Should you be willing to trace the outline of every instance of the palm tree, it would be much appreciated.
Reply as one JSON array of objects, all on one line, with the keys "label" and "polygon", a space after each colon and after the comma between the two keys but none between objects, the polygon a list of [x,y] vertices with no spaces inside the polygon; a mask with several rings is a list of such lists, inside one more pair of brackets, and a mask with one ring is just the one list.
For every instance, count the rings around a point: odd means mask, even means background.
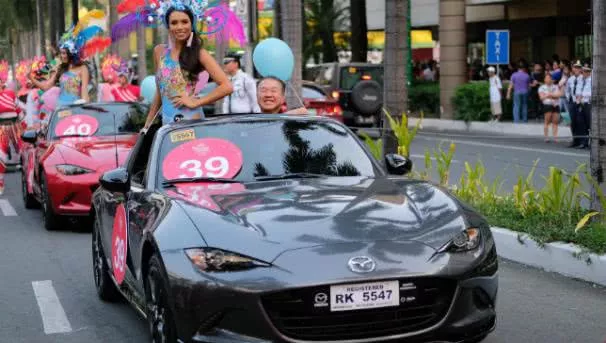
[{"label": "palm tree", "polygon": [[303,24],[302,19],[303,17],[301,3],[302,0],[281,0],[281,16],[282,32],[283,38],[292,50],[295,58],[295,65],[293,75],[290,81],[291,86],[287,93],[287,104],[294,107],[300,107],[300,97],[302,90],[301,84],[302,76],[302,28]]},{"label": "palm tree", "polygon": [[366,0],[350,0],[351,34],[351,42],[352,62],[367,62],[368,58],[367,54],[368,46],[366,8]]},{"label": "palm tree", "polygon": [[[385,72],[384,81],[384,105],[385,109],[394,115],[398,116],[407,111],[408,107],[407,67],[405,62],[408,58],[408,35],[409,35],[407,23],[408,9],[408,0],[386,0],[385,44],[384,57],[384,68]],[[397,143],[388,125],[387,119],[383,113],[384,117],[382,121],[385,134],[383,135],[384,145],[384,153],[392,153],[397,151]]]},{"label": "palm tree", "polygon": [[348,7],[337,7],[333,0],[307,0],[304,6],[305,10],[304,15],[305,19],[304,26],[305,31],[303,45],[304,48],[303,57],[304,62],[308,61],[310,57],[313,57],[316,63],[319,63],[319,56],[322,55],[322,62],[333,62],[337,61],[337,48],[334,37],[335,28],[342,28],[347,26],[346,22],[348,19]]},{"label": "palm tree", "polygon": [[40,52],[37,54],[41,54],[44,55],[45,53],[45,33],[44,10],[44,0],[36,0],[37,25],[38,31],[39,44]]},{"label": "palm tree", "polygon": [[[602,35],[606,29],[606,5],[603,0],[593,0],[592,16],[593,20],[592,24],[593,30],[593,63],[594,69],[592,77],[592,98],[601,100],[599,101],[592,101],[592,119],[591,126],[592,135],[600,138],[598,139],[591,139],[591,146],[590,163],[593,178],[600,182],[597,186],[604,190],[602,171],[606,166],[606,155],[601,151],[603,148],[601,143],[606,139],[606,105],[602,100],[606,94],[606,81],[604,72],[606,69],[606,57],[603,56],[606,52],[606,35]],[[597,189],[592,189],[592,208],[598,210],[603,211],[602,205],[599,198]]]},{"label": "palm tree", "polygon": [[77,24],[79,17],[79,0],[71,0],[72,2],[72,24],[75,25]]},{"label": "palm tree", "polygon": [[[110,27],[110,28],[117,22],[119,18],[118,16],[117,7],[120,2],[120,0],[109,0],[109,23],[108,27]],[[119,54],[119,44],[116,42],[111,44],[110,50],[111,54]]]}]

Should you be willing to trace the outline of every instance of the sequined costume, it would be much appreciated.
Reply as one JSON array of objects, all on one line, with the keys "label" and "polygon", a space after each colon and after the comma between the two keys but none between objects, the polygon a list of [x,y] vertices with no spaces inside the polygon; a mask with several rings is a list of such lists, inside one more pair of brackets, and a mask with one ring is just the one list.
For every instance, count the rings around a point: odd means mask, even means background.
[{"label": "sequined costume", "polygon": [[179,62],[174,60],[171,56],[171,51],[168,47],[161,57],[156,74],[156,79],[160,89],[160,93],[162,100],[162,106],[161,110],[162,116],[162,122],[165,124],[178,120],[178,118],[185,119],[204,118],[204,113],[202,108],[191,109],[186,107],[175,107],[172,101],[173,97],[186,93],[189,96],[193,96],[195,89],[195,82],[189,82],[180,67]]},{"label": "sequined costume", "polygon": [[81,98],[81,94],[82,80],[80,75],[74,72],[70,71],[65,71],[61,76],[59,82],[61,92],[58,99],[57,106],[63,106],[72,104]]}]

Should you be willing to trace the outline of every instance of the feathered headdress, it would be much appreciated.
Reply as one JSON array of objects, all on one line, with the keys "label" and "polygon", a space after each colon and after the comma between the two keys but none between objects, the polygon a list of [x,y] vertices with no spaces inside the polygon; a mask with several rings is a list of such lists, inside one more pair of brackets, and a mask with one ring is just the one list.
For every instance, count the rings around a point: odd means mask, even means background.
[{"label": "feathered headdress", "polygon": [[128,13],[112,26],[112,41],[115,42],[127,37],[132,32],[136,30],[140,27],[153,27],[159,24],[164,25],[168,28],[168,19],[167,14],[173,10],[190,10],[194,16],[194,28],[200,35],[213,35],[220,39],[225,39],[234,38],[242,45],[246,45],[246,37],[243,26],[236,14],[218,0],[149,0],[147,6],[144,0],[125,0],[117,6],[119,13]]},{"label": "feathered headdress", "polygon": [[0,61],[0,81],[5,82],[8,80],[9,66],[8,62],[4,60]]},{"label": "feathered headdress", "polygon": [[32,60],[31,69],[32,72],[37,74],[47,67],[47,63],[46,58],[45,56],[37,56]]},{"label": "feathered headdress", "polygon": [[15,71],[15,77],[22,89],[26,88],[28,79],[27,77],[27,73],[30,66],[31,66],[32,62],[31,60],[23,60],[18,63],[16,68]]},{"label": "feathered headdress", "polygon": [[86,14],[84,17],[80,18],[79,22],[63,35],[60,42],[60,49],[66,49],[76,60],[85,59],[106,49],[111,43],[110,39],[101,37],[101,34],[105,31],[99,26],[95,25],[91,25],[91,21],[103,19],[105,16],[104,12],[99,10],[93,10]]},{"label": "feathered headdress", "polygon": [[130,72],[128,66],[126,62],[122,62],[121,64],[115,67],[114,67],[116,72],[118,76],[128,76]]}]

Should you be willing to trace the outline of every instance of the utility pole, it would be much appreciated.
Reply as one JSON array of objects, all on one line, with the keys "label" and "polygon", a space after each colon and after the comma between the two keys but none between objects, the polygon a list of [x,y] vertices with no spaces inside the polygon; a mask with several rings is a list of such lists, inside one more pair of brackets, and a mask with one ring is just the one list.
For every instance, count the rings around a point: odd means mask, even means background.
[{"label": "utility pole", "polygon": [[[603,147],[606,143],[606,55],[606,35],[603,35],[603,30],[606,30],[606,3],[602,0],[593,0],[592,17],[593,45],[593,52],[592,93],[591,134],[595,138],[591,140],[590,163],[591,169],[591,175],[597,182],[602,191],[606,191],[604,185],[604,168],[606,165],[606,152]],[[596,189],[592,186],[592,198],[591,207],[596,210],[603,211],[602,205],[599,200]],[[605,216],[601,217],[604,221]]]}]

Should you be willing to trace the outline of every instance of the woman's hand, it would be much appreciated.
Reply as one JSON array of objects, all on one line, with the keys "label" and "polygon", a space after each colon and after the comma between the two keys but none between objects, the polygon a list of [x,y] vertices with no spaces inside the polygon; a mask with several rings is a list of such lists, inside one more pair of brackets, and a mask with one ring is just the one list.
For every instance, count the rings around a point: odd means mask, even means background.
[{"label": "woman's hand", "polygon": [[185,93],[181,93],[183,94],[173,97],[172,100],[173,104],[177,107],[181,107],[184,106],[188,108],[193,109],[199,106],[195,100],[195,99],[191,97]]}]

